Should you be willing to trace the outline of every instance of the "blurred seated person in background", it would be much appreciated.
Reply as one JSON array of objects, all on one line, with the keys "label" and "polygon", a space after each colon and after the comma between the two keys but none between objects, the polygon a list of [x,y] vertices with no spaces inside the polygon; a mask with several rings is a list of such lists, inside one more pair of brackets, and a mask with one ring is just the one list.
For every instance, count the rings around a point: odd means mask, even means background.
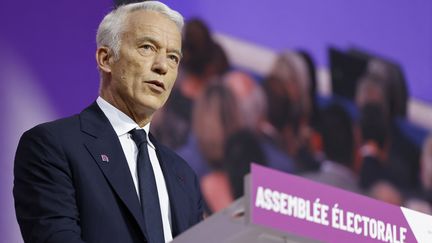
[{"label": "blurred seated person in background", "polygon": [[408,193],[406,201],[404,206],[408,208],[428,214],[432,214],[432,137],[430,134],[425,140],[423,144],[420,162],[420,172],[419,176],[420,180],[420,185],[419,189],[413,192]]},{"label": "blurred seated person in background", "polygon": [[386,117],[387,116],[391,119],[389,104],[387,96],[388,96],[384,85],[375,75],[366,73],[363,77],[359,79],[356,91],[355,101],[358,108],[360,109],[364,106],[372,103],[377,105],[381,107],[382,111],[386,113]]},{"label": "blurred seated person in background", "polygon": [[[310,100],[307,94],[309,85],[309,79],[306,64],[300,55],[290,51],[279,54],[264,82],[264,89],[267,96],[268,104],[268,118],[271,124],[275,127],[280,123],[280,114],[285,108],[283,102],[287,97],[296,113],[299,113],[301,117],[305,119],[309,116],[310,110]],[[276,138],[277,141],[277,134],[273,134]]]},{"label": "blurred seated person in background", "polygon": [[199,19],[191,19],[185,24],[185,28],[183,46],[183,53],[184,53],[182,66],[183,74],[179,88],[182,95],[193,100],[198,97],[209,81],[224,74],[229,68],[229,61],[222,47],[218,43],[213,40],[209,29],[203,21]]},{"label": "blurred seated person in background", "polygon": [[209,29],[203,21],[199,19],[192,19],[186,22],[185,26],[183,42],[183,57],[178,81],[174,87],[172,94],[163,110],[159,111],[155,120],[152,130],[157,138],[165,144],[174,149],[178,148],[184,144],[190,131],[193,103],[211,81],[217,79],[225,73],[229,68],[229,61],[222,47],[213,40]]},{"label": "blurred seated person in background", "polygon": [[429,202],[432,203],[432,136],[429,136],[425,141],[422,149],[421,160],[420,175],[421,183],[423,191],[426,195]]},{"label": "blurred seated person in background", "polygon": [[223,170],[215,171],[208,174],[203,177],[201,182],[204,200],[208,206],[208,213],[215,213],[227,207],[236,199],[244,195],[244,176],[250,172],[250,165],[252,162],[267,166],[263,150],[255,134],[251,131],[247,129],[243,129],[231,135],[228,139],[226,143],[225,149],[224,166]]},{"label": "blurred seated person in background", "polygon": [[360,123],[362,146],[361,144],[360,152],[362,159],[362,166],[360,172],[360,186],[364,189],[368,189],[377,182],[383,180],[394,181],[393,174],[390,167],[388,159],[388,151],[390,140],[388,115],[386,114],[385,109],[377,103],[370,103],[363,106],[360,111]]},{"label": "blurred seated person in background", "polygon": [[[366,168],[362,173],[362,188],[367,188],[374,182],[368,182],[372,177],[375,180],[380,179],[379,174],[384,177],[383,179],[388,180],[401,190],[409,190],[418,187],[419,150],[413,142],[411,142],[396,124],[396,118],[404,114],[404,103],[403,98],[396,96],[403,91],[405,87],[391,88],[391,80],[384,80],[385,77],[398,76],[386,73],[394,69],[384,68],[388,66],[383,64],[377,60],[372,60],[365,75],[359,80],[356,92],[356,105],[361,112],[365,112],[364,107],[369,104],[377,106],[380,111],[374,112],[382,114],[370,115],[368,119],[383,119],[384,124],[382,128],[375,128],[375,131],[388,129],[385,140],[388,148],[384,147],[379,151],[386,156],[380,158],[388,161],[376,164],[372,166],[370,162],[377,161],[369,159],[375,157],[368,154],[372,149],[363,149],[363,162],[367,163],[362,166]],[[371,148],[370,143],[363,141],[364,148]],[[373,121],[368,123],[377,126],[380,122]],[[363,135],[367,132],[364,128],[362,130]],[[381,171],[375,169],[382,167]]]},{"label": "blurred seated person in background", "polygon": [[420,162],[420,170],[419,174],[420,184],[419,188],[414,192],[408,194],[408,200],[407,204],[410,204],[412,200],[414,205],[407,205],[407,207],[419,207],[427,210],[427,206],[432,207],[432,137],[430,134],[425,140],[423,144]]},{"label": "blurred seated person in background", "polygon": [[223,79],[224,85],[231,90],[235,97],[239,108],[239,112],[244,122],[247,129],[254,133],[268,163],[268,166],[281,171],[290,172],[294,172],[294,165],[292,159],[287,154],[280,150],[273,140],[270,139],[268,135],[269,126],[271,126],[267,119],[267,102],[265,94],[261,86],[249,75],[244,72],[238,71],[233,71],[226,74]]},{"label": "blurred seated person in background", "polygon": [[310,145],[311,129],[309,121],[311,110],[311,101],[309,93],[310,79],[307,64],[300,54],[292,52],[286,52],[279,55],[265,81],[264,86],[268,102],[268,117],[270,124],[274,127],[273,138],[286,153],[296,161],[297,170],[301,172],[303,171],[316,170],[319,168],[319,164],[316,160]]},{"label": "blurred seated person in background", "polygon": [[321,115],[321,123],[324,153],[326,158],[322,163],[319,172],[308,173],[301,175],[307,178],[354,192],[360,192],[358,185],[358,180],[353,170],[354,160],[354,152],[356,148],[354,137],[354,128],[351,119],[349,115],[343,106],[336,103],[333,103],[325,107]]},{"label": "blurred seated person in background", "polygon": [[314,124],[320,121],[319,120],[320,113],[317,101],[317,86],[316,67],[311,55],[308,52],[304,50],[302,50],[297,51],[297,52],[304,61],[306,66],[309,81],[308,90],[307,90],[310,101],[310,124]]},{"label": "blurred seated person in background", "polygon": [[386,181],[376,181],[371,187],[369,191],[369,196],[375,199],[388,203],[398,206],[404,205],[403,204],[404,199],[401,193],[395,186],[390,183]]},{"label": "blurred seated person in background", "polygon": [[187,159],[189,164],[195,171],[199,179],[200,178],[211,171],[223,168],[224,150],[226,139],[233,133],[237,131],[244,125],[238,112],[238,106],[233,95],[220,81],[219,81],[208,86],[197,100],[193,112],[192,125],[192,129],[187,142],[184,146],[178,149],[177,152],[182,158]]},{"label": "blurred seated person in background", "polygon": [[427,214],[432,215],[432,208],[431,204],[427,201],[417,198],[409,198],[407,199],[406,199],[403,205],[404,207],[420,212]]},{"label": "blurred seated person in background", "polygon": [[310,101],[310,113],[308,117],[309,133],[309,143],[310,149],[316,161],[320,162],[324,159],[323,148],[320,124],[320,108],[318,102],[319,99],[317,81],[316,67],[311,55],[305,50],[300,50],[296,52],[303,58],[306,65],[308,73],[309,81],[309,85],[308,94]]},{"label": "blurred seated person in background", "polygon": [[390,117],[395,118],[399,117],[401,118],[405,118],[407,113],[408,89],[407,91],[406,81],[403,74],[402,70],[396,65],[381,59],[376,58],[369,61],[367,69],[367,73],[372,75],[378,80],[382,83],[385,89],[389,112]]},{"label": "blurred seated person in background", "polygon": [[225,154],[226,168],[231,188],[232,195],[234,199],[236,199],[244,195],[244,176],[250,173],[250,166],[252,162],[265,166],[268,166],[264,151],[263,151],[255,134],[248,130],[241,130],[230,137],[227,142],[225,149]]},{"label": "blurred seated person in background", "polygon": [[188,143],[177,151],[179,155],[185,159],[189,159],[189,164],[196,172],[200,181],[202,191],[205,203],[207,207],[207,213],[211,213],[219,210],[230,204],[233,200],[229,183],[225,170],[225,145],[228,138],[234,133],[244,127],[244,123],[241,118],[236,100],[230,90],[225,87],[219,80],[214,83],[209,85],[195,103],[192,122],[192,131],[188,139]]}]

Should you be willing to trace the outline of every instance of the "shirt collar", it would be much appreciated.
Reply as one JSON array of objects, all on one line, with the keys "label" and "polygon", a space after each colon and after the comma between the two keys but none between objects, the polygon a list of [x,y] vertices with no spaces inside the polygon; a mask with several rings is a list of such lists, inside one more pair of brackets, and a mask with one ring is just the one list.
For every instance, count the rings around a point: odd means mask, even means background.
[{"label": "shirt collar", "polygon": [[150,122],[142,128],[133,120],[127,115],[111,104],[99,96],[96,101],[98,105],[108,119],[115,131],[118,137],[126,134],[129,136],[129,131],[136,129],[144,129],[147,135],[147,140],[149,145],[153,148],[155,148],[149,138]]}]

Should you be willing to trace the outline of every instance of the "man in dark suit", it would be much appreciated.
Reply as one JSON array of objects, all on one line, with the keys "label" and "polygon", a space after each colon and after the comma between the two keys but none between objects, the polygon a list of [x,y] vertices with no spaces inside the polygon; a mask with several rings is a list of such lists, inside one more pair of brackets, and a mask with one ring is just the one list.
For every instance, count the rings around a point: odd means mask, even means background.
[{"label": "man in dark suit", "polygon": [[17,217],[25,242],[149,242],[154,243],[167,242],[202,219],[202,200],[196,176],[184,160],[156,141],[149,133],[149,127],[153,115],[166,101],[175,82],[181,57],[181,29],[183,25],[183,17],[162,3],[150,1],[122,6],[105,16],[98,29],[96,58],[101,77],[100,95],[95,102],[79,114],[71,117],[39,125],[23,134],[16,153],[14,194]]}]

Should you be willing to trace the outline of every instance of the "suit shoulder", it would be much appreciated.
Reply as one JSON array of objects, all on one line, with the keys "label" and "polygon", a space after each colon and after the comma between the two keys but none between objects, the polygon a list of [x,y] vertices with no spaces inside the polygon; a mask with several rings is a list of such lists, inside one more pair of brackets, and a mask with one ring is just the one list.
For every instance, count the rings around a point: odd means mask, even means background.
[{"label": "suit shoulder", "polygon": [[79,120],[78,115],[74,115],[72,116],[55,120],[52,121],[39,124],[28,130],[23,134],[25,135],[39,135],[49,133],[56,134],[69,131],[75,127],[79,128]]},{"label": "suit shoulder", "polygon": [[75,115],[71,117],[57,120],[40,124],[30,129],[23,134],[20,139],[18,145],[15,155],[15,169],[16,173],[32,173],[27,170],[31,167],[33,170],[42,169],[44,165],[55,165],[56,168],[62,168],[63,171],[67,171],[67,160],[65,156],[65,141],[69,141],[74,125],[79,123]]},{"label": "suit shoulder", "polygon": [[27,131],[28,132],[36,132],[40,131],[49,130],[55,131],[62,130],[66,128],[71,128],[75,126],[79,126],[79,120],[78,115],[73,115],[73,116],[62,118],[55,120],[47,122],[45,122],[35,126]]}]

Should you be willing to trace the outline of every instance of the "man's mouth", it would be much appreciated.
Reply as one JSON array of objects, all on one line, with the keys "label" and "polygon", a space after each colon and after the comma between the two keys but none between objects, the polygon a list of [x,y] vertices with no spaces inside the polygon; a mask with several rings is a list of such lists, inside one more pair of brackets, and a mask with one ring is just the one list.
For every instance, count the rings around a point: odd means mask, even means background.
[{"label": "man's mouth", "polygon": [[150,84],[157,87],[155,87],[155,88],[163,90],[165,90],[165,86],[164,83],[157,80],[148,80],[150,81],[145,81],[145,83]]}]

